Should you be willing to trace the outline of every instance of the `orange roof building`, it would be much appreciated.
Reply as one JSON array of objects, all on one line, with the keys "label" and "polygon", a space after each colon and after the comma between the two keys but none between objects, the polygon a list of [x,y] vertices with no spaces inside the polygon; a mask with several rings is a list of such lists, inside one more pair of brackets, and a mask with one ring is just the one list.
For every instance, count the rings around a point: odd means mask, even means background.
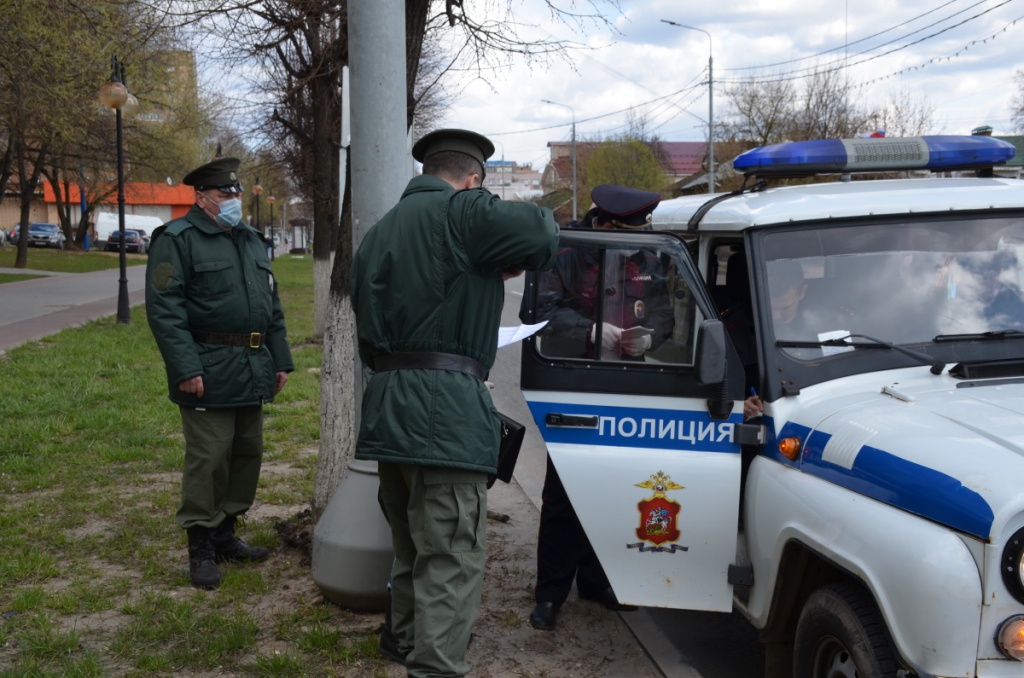
[{"label": "orange roof building", "polygon": [[[172,186],[162,183],[127,182],[125,186],[125,201],[126,213],[158,216],[168,221],[186,214],[194,202],[195,188],[183,185]],[[117,203],[117,190],[112,185],[108,195],[100,201],[101,205],[114,208],[99,208],[103,211],[116,211]],[[46,181],[43,185],[43,199],[49,209],[56,210],[56,197],[50,183]],[[81,200],[78,183],[71,183],[69,187],[68,197],[61,197],[77,207]],[[86,200],[92,200],[93,196],[86,191]]]}]

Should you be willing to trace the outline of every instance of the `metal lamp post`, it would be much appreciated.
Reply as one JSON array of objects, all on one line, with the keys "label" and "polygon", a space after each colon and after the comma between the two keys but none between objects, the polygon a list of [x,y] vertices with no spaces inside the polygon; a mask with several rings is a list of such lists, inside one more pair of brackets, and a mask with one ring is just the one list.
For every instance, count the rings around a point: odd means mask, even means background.
[{"label": "metal lamp post", "polygon": [[260,185],[258,176],[257,176],[254,184],[251,189],[255,199],[255,206],[256,222],[255,227],[262,235],[262,230],[260,224],[260,216],[259,212],[260,202],[259,197],[263,190],[261,185]]},{"label": "metal lamp post", "polygon": [[713,194],[715,185],[714,151],[713,136],[713,78],[712,39],[710,33],[703,29],[691,26],[681,24],[671,21],[662,19],[661,21],[670,25],[697,31],[704,33],[709,38],[709,56],[708,65],[709,77],[708,81],[709,89],[709,124],[708,151],[709,160],[708,165],[708,192]]},{"label": "metal lamp post", "polygon": [[571,142],[572,168],[573,179],[572,190],[572,220],[577,221],[577,164],[576,141],[576,129],[575,114],[574,110],[571,106],[548,100],[542,100],[542,102],[567,108],[571,111],[572,115]]},{"label": "metal lamp post", "polygon": [[128,294],[126,266],[124,169],[123,142],[122,109],[128,101],[129,95],[124,82],[124,64],[116,58],[116,54],[111,57],[111,79],[100,87],[99,98],[103,105],[115,111],[116,127],[116,141],[119,235],[119,279],[117,312],[116,319],[119,324],[130,324],[130,308]]},{"label": "metal lamp post", "polygon": [[268,196],[267,201],[270,207],[270,241],[271,253],[270,258],[273,262],[275,258],[274,224],[274,214],[273,210],[276,199],[272,194]]}]

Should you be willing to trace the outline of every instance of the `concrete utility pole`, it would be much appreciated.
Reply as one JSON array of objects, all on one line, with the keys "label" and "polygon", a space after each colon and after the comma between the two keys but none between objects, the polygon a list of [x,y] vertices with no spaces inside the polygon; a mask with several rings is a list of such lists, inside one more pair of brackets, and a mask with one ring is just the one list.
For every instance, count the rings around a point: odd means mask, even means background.
[{"label": "concrete utility pole", "polygon": [[[357,249],[367,232],[399,199],[413,172],[406,129],[406,72],[405,1],[377,2],[358,0],[348,3],[349,66],[351,75],[351,142],[353,250]],[[388,602],[386,587],[394,556],[388,527],[379,511],[363,509],[374,503],[378,486],[377,463],[351,459],[313,531],[312,576],[328,600],[353,609],[386,609]],[[355,424],[358,429],[363,379],[352,336],[345,337],[353,346]],[[348,323],[329,324],[325,340],[333,330],[347,332]],[[345,302],[331,295],[332,308]],[[341,454],[344,450],[330,450],[330,454]],[[325,345],[325,371],[328,350]],[[335,408],[349,404],[337,402]],[[336,396],[325,392],[322,397]]]},{"label": "concrete utility pole", "polygon": [[[406,124],[405,2],[371,2],[357,1],[349,4],[349,56],[351,125],[353,252],[357,250],[366,232],[396,204],[412,175],[412,166]],[[356,422],[361,414],[362,379],[359,362],[356,358]]]},{"label": "concrete utility pole", "polygon": [[713,135],[714,131],[713,98],[713,73],[712,38],[710,33],[703,29],[691,26],[680,24],[673,21],[661,19],[661,22],[678,27],[684,28],[704,33],[708,37],[709,43],[708,75],[709,97],[709,117],[708,124],[709,128],[708,143],[708,193],[713,193],[715,189],[715,175],[714,146]]},{"label": "concrete utility pole", "polygon": [[406,119],[405,25],[404,2],[367,2],[358,0],[349,4],[349,66],[351,74],[352,188],[354,246],[358,247],[366,233],[399,199],[411,176],[412,164],[407,140]]}]

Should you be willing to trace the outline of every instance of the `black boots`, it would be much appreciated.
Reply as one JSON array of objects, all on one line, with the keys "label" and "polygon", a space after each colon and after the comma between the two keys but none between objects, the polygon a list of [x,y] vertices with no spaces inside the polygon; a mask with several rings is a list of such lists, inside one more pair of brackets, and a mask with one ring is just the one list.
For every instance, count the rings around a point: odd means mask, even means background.
[{"label": "black boots", "polygon": [[217,563],[232,562],[262,562],[268,559],[269,553],[267,549],[259,546],[250,546],[235,536],[236,516],[227,516],[221,524],[211,531],[211,537]]},{"label": "black boots", "polygon": [[539,630],[551,630],[555,627],[556,617],[559,610],[558,606],[551,602],[539,602],[529,616],[529,621],[532,627]]},{"label": "black boots", "polygon": [[209,590],[218,588],[221,580],[220,572],[215,562],[215,551],[209,528],[198,526],[193,526],[187,529],[188,538],[189,570],[192,585],[197,588]]},{"label": "black boots", "polygon": [[236,521],[236,517],[227,517],[217,528],[208,528],[197,525],[187,528],[190,578],[194,587],[207,590],[219,588],[221,575],[217,564],[227,562],[263,562],[269,557],[268,549],[256,546],[249,546],[234,535]]}]

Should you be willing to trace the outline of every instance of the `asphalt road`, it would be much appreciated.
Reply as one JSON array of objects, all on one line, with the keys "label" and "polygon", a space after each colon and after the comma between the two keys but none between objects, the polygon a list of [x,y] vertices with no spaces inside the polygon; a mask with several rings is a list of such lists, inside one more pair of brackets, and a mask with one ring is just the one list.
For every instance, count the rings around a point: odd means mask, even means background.
[{"label": "asphalt road", "polygon": [[[26,342],[36,340],[67,328],[79,325],[99,317],[116,314],[119,288],[119,269],[75,274],[56,274],[26,269],[0,268],[0,273],[39,275],[43,277],[0,285],[0,353]],[[129,304],[143,304],[145,266],[127,267]]]},{"label": "asphalt road", "polygon": [[[632,632],[667,678],[754,678],[764,675],[764,652],[758,640],[757,631],[738,614],[715,613],[655,608],[642,608],[638,611],[619,613]],[[492,397],[498,410],[527,426],[527,433],[516,465],[515,479],[529,498],[539,509],[546,465],[546,450],[519,387],[520,343],[499,349],[496,363],[490,374],[490,381],[495,384]],[[506,281],[506,293],[501,326],[518,326],[524,277]]]}]

